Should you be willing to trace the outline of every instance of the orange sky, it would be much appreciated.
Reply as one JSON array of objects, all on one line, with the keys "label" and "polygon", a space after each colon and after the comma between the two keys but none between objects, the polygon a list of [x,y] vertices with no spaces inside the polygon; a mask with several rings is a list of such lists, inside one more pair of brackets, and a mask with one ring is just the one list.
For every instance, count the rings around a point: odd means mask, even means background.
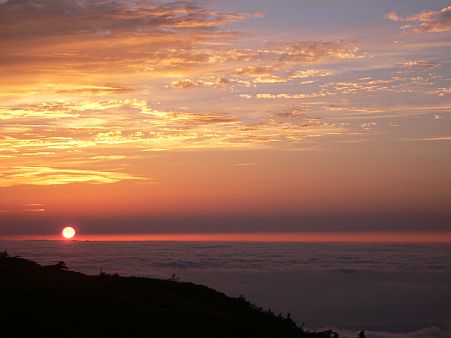
[{"label": "orange sky", "polygon": [[363,6],[356,0],[341,5],[284,0],[277,5],[268,1],[191,2],[181,3],[128,1],[44,0],[0,0],[0,218],[0,236],[23,234],[53,234],[62,224],[75,222],[87,233],[207,232],[322,231],[450,231],[451,176],[450,26],[449,9],[440,1],[411,1],[407,4],[391,1]]}]

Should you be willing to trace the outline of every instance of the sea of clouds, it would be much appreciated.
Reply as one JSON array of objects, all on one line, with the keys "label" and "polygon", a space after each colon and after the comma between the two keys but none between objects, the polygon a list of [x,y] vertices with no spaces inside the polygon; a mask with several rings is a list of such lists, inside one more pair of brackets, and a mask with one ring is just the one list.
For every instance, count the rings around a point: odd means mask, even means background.
[{"label": "sea of clouds", "polygon": [[45,264],[53,264],[63,259],[70,269],[90,274],[97,274],[101,271],[118,274],[166,278],[175,273],[181,280],[204,284],[232,296],[243,295],[252,302],[278,313],[289,313],[300,324],[304,323],[307,328],[335,327],[346,337],[354,337],[360,329],[365,329],[369,338],[432,337],[451,337],[451,330],[451,245],[385,244],[253,243],[121,242],[6,241],[0,241],[0,250]]}]

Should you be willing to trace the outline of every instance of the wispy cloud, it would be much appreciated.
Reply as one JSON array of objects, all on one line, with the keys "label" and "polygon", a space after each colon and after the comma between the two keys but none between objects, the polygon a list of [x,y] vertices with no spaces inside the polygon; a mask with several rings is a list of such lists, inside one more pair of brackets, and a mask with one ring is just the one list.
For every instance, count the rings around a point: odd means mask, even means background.
[{"label": "wispy cloud", "polygon": [[[3,187],[18,184],[34,184],[45,185],[77,182],[90,183],[112,183],[123,180],[142,179],[123,170],[115,171],[104,169],[97,170],[73,167],[75,163],[93,167],[100,161],[104,163],[127,163],[130,155],[143,156],[142,152],[191,149],[253,149],[290,147],[311,136],[322,136],[352,133],[355,128],[363,130],[364,126],[350,127],[339,123],[327,122],[296,110],[287,110],[283,113],[265,116],[249,121],[238,115],[211,113],[197,113],[157,110],[151,107],[146,100],[125,100],[102,101],[96,100],[50,102],[31,105],[2,108],[3,123],[0,127],[0,156],[14,156],[14,161],[8,166],[3,165],[0,181]],[[45,156],[48,166],[42,166],[38,164]]]},{"label": "wispy cloud", "polygon": [[416,140],[425,141],[451,141],[451,135],[447,136],[438,136],[423,138],[419,138]]},{"label": "wispy cloud", "polygon": [[[1,168],[0,181],[0,187],[4,187],[27,184],[28,185],[57,185],[73,183],[91,183],[98,184],[113,183],[125,180],[139,180],[144,178],[120,172],[77,169],[68,169],[45,167],[33,167],[5,167]],[[45,208],[36,208],[27,208],[26,211],[39,212],[45,211]]]},{"label": "wispy cloud", "polygon": [[420,60],[417,60],[413,61],[408,61],[404,62],[404,66],[407,67],[411,68],[430,69],[437,67],[439,64],[432,62],[424,61]]}]

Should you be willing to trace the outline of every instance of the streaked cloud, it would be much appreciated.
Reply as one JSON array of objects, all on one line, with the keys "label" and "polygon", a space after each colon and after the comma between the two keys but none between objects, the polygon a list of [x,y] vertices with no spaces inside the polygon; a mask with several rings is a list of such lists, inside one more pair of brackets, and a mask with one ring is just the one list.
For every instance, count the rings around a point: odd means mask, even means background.
[{"label": "streaked cloud", "polygon": [[404,66],[411,68],[430,69],[437,67],[439,64],[433,62],[429,62],[420,60],[416,60],[414,61],[410,61],[404,62]]},{"label": "streaked cloud", "polygon": [[[75,182],[90,183],[112,183],[123,180],[133,180],[143,178],[129,173],[127,169],[121,169],[117,172],[106,169],[79,169],[73,165],[81,165],[94,168],[100,160],[106,165],[116,163],[128,163],[130,157],[144,157],[144,152],[192,149],[288,149],[309,137],[348,134],[367,129],[364,125],[349,126],[341,123],[327,122],[294,109],[277,114],[267,114],[249,121],[244,116],[221,113],[195,113],[154,109],[146,100],[127,99],[106,101],[96,100],[72,101],[68,100],[2,108],[3,123],[0,127],[0,155],[6,157],[14,156],[14,161],[3,163],[1,185],[29,184],[40,185],[63,184]],[[42,159],[46,158],[47,166],[38,165]],[[257,98],[274,98],[269,96],[257,95]],[[288,98],[279,94],[279,98]]]},{"label": "streaked cloud", "polygon": [[424,141],[451,141],[451,135],[447,136],[438,136],[434,137],[422,138],[417,139],[417,140]]},{"label": "streaked cloud", "polygon": [[303,70],[294,72],[291,76],[291,78],[302,78],[321,77],[329,76],[333,75],[333,73],[328,71],[320,70],[309,69],[307,70]]},{"label": "streaked cloud", "polygon": [[[21,166],[19,167],[2,167],[0,177],[0,187],[7,187],[17,185],[57,185],[73,183],[87,183],[100,184],[113,183],[125,180],[139,180],[144,178],[120,172],[77,169],[69,169],[31,166],[29,167]],[[34,208],[27,208],[26,211],[35,212],[44,212],[44,208]]]}]

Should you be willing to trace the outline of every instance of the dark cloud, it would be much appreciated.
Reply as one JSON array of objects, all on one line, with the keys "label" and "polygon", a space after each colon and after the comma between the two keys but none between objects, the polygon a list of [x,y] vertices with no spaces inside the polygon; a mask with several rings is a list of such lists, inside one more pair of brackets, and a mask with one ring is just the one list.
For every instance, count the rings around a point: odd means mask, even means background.
[{"label": "dark cloud", "polygon": [[12,0],[0,4],[0,12],[2,35],[12,35],[16,37],[45,36],[68,34],[87,35],[85,34],[111,35],[123,33],[146,33],[166,29],[175,30],[179,28],[189,29],[206,28],[212,28],[245,18],[244,14],[232,12],[227,13],[211,10],[186,2],[176,2],[168,4],[164,4],[153,1],[108,1],[96,0],[81,2],[73,0]]},{"label": "dark cloud", "polygon": [[[177,2],[166,4],[153,1],[105,1],[99,0],[80,2],[73,0],[13,0],[0,3],[0,45],[2,52],[0,64],[14,66],[13,72],[27,71],[27,65],[46,73],[51,69],[61,71],[76,70],[80,67],[83,71],[96,70],[115,67],[116,72],[139,68],[140,70],[157,68],[158,61],[165,60],[162,69],[195,63],[207,63],[210,56],[208,52],[193,52],[192,48],[202,41],[220,39],[225,42],[236,33],[221,30],[220,26],[245,18],[245,14],[220,12],[202,7],[193,3]],[[166,55],[175,49],[177,55]],[[173,56],[172,62],[167,60]]]}]

